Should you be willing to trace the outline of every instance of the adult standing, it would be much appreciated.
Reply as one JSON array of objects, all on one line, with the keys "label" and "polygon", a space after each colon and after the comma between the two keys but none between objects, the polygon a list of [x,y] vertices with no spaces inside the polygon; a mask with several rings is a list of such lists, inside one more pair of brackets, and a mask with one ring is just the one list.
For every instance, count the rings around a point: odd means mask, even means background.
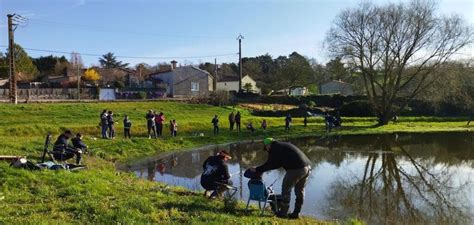
[{"label": "adult standing", "polygon": [[241,115],[239,111],[238,111],[235,116],[235,120],[236,128],[240,133],[241,130]]},{"label": "adult standing", "polygon": [[111,111],[109,111],[107,116],[107,120],[109,133],[109,138],[111,139],[115,138],[115,131],[114,127],[115,123],[113,116],[113,112]]},{"label": "adult standing", "polygon": [[231,112],[229,115],[229,116],[228,120],[229,119],[230,128],[231,132],[234,128],[235,121],[235,117],[234,112]]},{"label": "adult standing", "polygon": [[217,135],[219,132],[219,120],[217,115],[215,115],[211,122],[212,122],[213,126],[213,131],[214,135]]},{"label": "adult standing", "polygon": [[155,116],[153,112],[153,110],[149,110],[145,117],[147,121],[148,136],[150,140],[152,138],[151,133],[153,133],[153,138],[157,138],[156,134],[155,121]]},{"label": "adult standing", "polygon": [[157,136],[162,136],[163,134],[163,128],[165,120],[165,117],[163,113],[161,112],[157,115],[155,115],[156,126],[157,132]]},{"label": "adult standing", "polygon": [[100,122],[102,138],[105,139],[109,138],[108,137],[107,133],[108,125],[108,118],[107,109],[104,109],[100,115]]},{"label": "adult standing", "polygon": [[[251,171],[261,173],[283,167],[286,171],[282,184],[282,196],[281,209],[276,215],[280,217],[287,217],[295,219],[299,217],[304,200],[304,191],[307,180],[311,172],[310,161],[306,155],[297,147],[291,143],[275,141],[273,138],[264,138],[264,150],[268,152],[268,160],[262,165],[255,168],[251,168]],[[287,215],[291,198],[291,191],[294,187],[296,196],[295,207],[293,213]]]}]

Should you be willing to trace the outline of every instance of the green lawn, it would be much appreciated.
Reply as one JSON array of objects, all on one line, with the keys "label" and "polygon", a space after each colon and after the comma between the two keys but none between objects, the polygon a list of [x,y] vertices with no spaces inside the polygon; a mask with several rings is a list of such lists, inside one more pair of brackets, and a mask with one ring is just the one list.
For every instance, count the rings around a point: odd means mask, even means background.
[{"label": "green lawn", "polygon": [[[275,137],[325,135],[322,118],[310,118],[308,127],[302,127],[302,118],[295,118],[291,133],[285,133],[283,126],[283,118],[264,118],[251,116],[247,110],[241,108],[217,107],[169,102],[122,102],[118,103],[74,103],[14,105],[0,105],[0,155],[21,155],[36,161],[41,153],[45,135],[50,131],[55,138],[62,130],[67,129],[85,134],[85,140],[91,149],[91,154],[84,157],[89,170],[77,172],[53,171],[33,172],[9,168],[7,163],[0,162],[0,223],[117,223],[175,222],[180,223],[288,223],[288,221],[277,219],[269,215],[261,217],[256,212],[246,213],[241,205],[236,210],[226,211],[220,201],[209,202],[199,194],[161,184],[138,179],[131,174],[120,172],[115,169],[115,163],[166,152],[210,144],[262,138],[266,136]],[[334,133],[340,134],[358,134],[406,132],[465,131],[474,128],[466,126],[466,118],[444,118],[418,117],[416,118],[401,118],[398,123],[380,127],[373,127],[376,118],[344,118],[343,128]],[[165,137],[156,140],[147,138],[144,115],[148,109],[163,111],[168,119],[176,119],[179,125],[178,138],[172,138],[168,133],[168,126],[164,128]],[[259,130],[253,134],[243,129],[241,133],[228,131],[227,115],[233,110],[239,110],[243,115],[243,124],[252,121],[257,128],[262,119],[267,119],[269,126],[266,132]],[[100,112],[106,108],[115,112],[117,136],[115,140],[101,140],[98,125]],[[123,140],[121,119],[126,113],[132,121],[132,140]],[[214,115],[219,115],[221,122],[221,133],[217,136],[213,136],[211,120]],[[291,223],[314,223],[319,222],[311,218],[305,218]]]}]

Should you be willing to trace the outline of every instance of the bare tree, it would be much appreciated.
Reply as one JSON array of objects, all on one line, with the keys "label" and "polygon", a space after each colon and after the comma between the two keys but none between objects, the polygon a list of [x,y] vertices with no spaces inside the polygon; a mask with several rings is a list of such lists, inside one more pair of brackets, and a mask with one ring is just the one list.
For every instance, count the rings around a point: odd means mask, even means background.
[{"label": "bare tree", "polygon": [[363,76],[365,91],[369,100],[373,104],[379,119],[379,125],[386,125],[393,116],[399,114],[411,100],[440,77],[433,73],[439,66],[461,49],[472,42],[472,29],[460,17],[455,15],[448,17],[436,15],[436,3],[429,0],[414,0],[408,3],[390,4],[380,6],[369,3],[361,4],[358,8],[345,10],[337,16],[335,21],[327,36],[327,42],[330,52],[337,56],[343,57],[355,66]]}]

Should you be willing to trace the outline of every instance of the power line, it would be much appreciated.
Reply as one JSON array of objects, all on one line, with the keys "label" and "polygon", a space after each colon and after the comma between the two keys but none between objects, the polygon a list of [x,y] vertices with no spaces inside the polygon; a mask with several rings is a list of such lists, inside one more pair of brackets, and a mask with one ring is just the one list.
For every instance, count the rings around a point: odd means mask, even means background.
[{"label": "power line", "polygon": [[54,21],[45,20],[39,19],[30,19],[30,22],[33,23],[43,25],[57,25],[62,26],[67,28],[85,30],[96,31],[100,32],[128,34],[143,36],[165,37],[170,38],[186,38],[209,39],[231,39],[231,37],[217,36],[195,35],[181,35],[165,33],[157,33],[139,32],[123,30],[107,29],[107,27],[99,26],[95,26],[79,24],[72,24]]},{"label": "power line", "polygon": [[[155,57],[139,56],[133,56],[117,55],[114,57],[120,58],[127,59],[183,59],[200,58],[204,58],[219,57],[236,55],[239,53],[227,53],[225,54],[208,55],[194,56],[159,56]],[[33,51],[41,52],[56,53],[65,54],[69,54],[73,51],[70,52],[54,50],[50,50],[31,48],[24,48],[22,49]],[[104,56],[101,54],[85,53],[75,52],[81,54],[79,55],[100,57]],[[0,47],[6,47],[8,46],[2,45],[0,45]]]}]

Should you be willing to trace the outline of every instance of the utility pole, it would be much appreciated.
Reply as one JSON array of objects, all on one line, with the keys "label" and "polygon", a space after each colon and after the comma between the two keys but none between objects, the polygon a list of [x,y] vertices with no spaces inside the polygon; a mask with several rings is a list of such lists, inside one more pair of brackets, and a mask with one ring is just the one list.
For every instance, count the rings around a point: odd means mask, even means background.
[{"label": "utility pole", "polygon": [[215,91],[217,89],[217,85],[218,73],[217,60],[215,57],[215,65],[213,66],[215,66],[214,70],[215,68],[214,75],[214,79],[213,86],[215,87],[213,87]]},{"label": "utility pole", "polygon": [[8,49],[9,61],[9,79],[10,87],[9,85],[10,102],[16,104],[18,103],[17,88],[17,77],[15,71],[15,63],[14,58],[15,60],[14,53],[15,55],[14,48],[14,32],[16,29],[18,25],[24,25],[27,20],[27,19],[19,15],[15,14],[7,14],[8,22],[8,38],[9,38],[8,42],[9,46],[8,45],[9,51]]},{"label": "utility pole", "polygon": [[16,104],[18,103],[17,96],[17,81],[15,72],[14,53],[14,30],[13,26],[14,26],[13,22],[13,18],[16,14],[9,14],[7,15],[8,19],[8,26],[9,46],[9,71],[10,83],[9,81],[10,87],[9,91],[10,97],[10,102]]},{"label": "utility pole", "polygon": [[240,33],[238,37],[237,38],[237,39],[239,42],[239,92],[243,91],[242,90],[242,61],[241,42],[243,38],[244,40],[244,38]]},{"label": "utility pole", "polygon": [[80,100],[80,85],[81,81],[80,72],[80,66],[81,65],[77,64],[77,100]]}]

